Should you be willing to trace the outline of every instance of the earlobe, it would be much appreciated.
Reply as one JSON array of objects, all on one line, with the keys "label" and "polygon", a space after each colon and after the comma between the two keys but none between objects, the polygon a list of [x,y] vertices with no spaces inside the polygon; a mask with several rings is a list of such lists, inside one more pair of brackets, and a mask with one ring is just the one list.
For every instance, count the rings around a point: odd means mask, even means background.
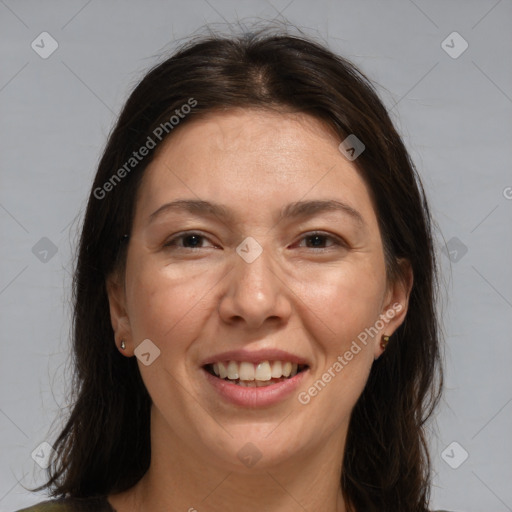
[{"label": "earlobe", "polygon": [[381,332],[380,342],[375,345],[375,350],[374,359],[379,358],[386,349],[389,343],[393,343],[392,336],[404,321],[406,317],[408,309],[409,299],[413,284],[413,276],[411,264],[406,260],[400,260],[399,264],[401,268],[401,277],[391,284],[386,295],[385,304],[382,311],[381,318],[385,324]]},{"label": "earlobe", "polygon": [[106,288],[109,305],[110,315],[112,328],[114,332],[115,342],[119,350],[125,355],[131,355],[131,329],[128,314],[126,310],[126,305],[124,287],[119,281],[116,276],[112,275],[106,279]]},{"label": "earlobe", "polygon": [[383,335],[381,339],[380,346],[382,350],[384,350],[386,349],[388,342],[389,344],[389,339],[390,337],[386,335]]}]

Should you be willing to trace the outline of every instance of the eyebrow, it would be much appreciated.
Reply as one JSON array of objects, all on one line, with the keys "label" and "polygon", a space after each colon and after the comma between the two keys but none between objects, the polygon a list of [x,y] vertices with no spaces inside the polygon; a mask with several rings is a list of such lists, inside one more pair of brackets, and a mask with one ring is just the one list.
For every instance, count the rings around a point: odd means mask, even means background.
[{"label": "eyebrow", "polygon": [[[310,217],[327,212],[337,211],[346,214],[361,226],[365,226],[366,224],[361,214],[352,207],[338,200],[311,200],[294,202],[287,205],[281,210],[279,217],[279,221],[286,219],[294,219]],[[201,200],[189,199],[180,199],[165,204],[161,206],[149,216],[148,224],[152,222],[159,216],[166,212],[173,211],[182,211],[201,216],[215,216],[224,221],[232,223],[235,217],[233,211],[226,207],[218,203]]]}]

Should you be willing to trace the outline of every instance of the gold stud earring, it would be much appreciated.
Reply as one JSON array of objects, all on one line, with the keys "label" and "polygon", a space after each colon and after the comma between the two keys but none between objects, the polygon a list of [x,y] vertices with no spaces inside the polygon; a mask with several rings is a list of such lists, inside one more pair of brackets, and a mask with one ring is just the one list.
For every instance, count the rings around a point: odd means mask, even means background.
[{"label": "gold stud earring", "polygon": [[125,341],[123,340],[122,339],[120,346],[120,347],[123,351],[126,347]]},{"label": "gold stud earring", "polygon": [[381,340],[380,345],[383,350],[385,350],[388,343],[390,337],[386,335],[383,335]]}]

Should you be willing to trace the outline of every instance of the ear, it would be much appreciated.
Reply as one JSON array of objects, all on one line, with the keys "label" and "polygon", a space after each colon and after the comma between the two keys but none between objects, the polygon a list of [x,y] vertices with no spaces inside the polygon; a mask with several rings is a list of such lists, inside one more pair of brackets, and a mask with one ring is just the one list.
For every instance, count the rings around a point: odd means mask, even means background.
[{"label": "ear", "polygon": [[410,294],[412,289],[414,278],[411,265],[409,261],[401,258],[398,262],[400,269],[400,276],[393,282],[389,284],[382,307],[380,319],[384,325],[376,338],[376,342],[374,348],[374,355],[375,359],[381,356],[385,349],[381,348],[381,341],[383,336],[388,336],[391,338],[393,334],[405,320],[407,314]]},{"label": "ear", "polygon": [[[132,356],[134,349],[130,323],[126,308],[126,299],[123,279],[116,273],[109,275],[106,281],[106,288],[109,304],[111,323],[114,332],[116,345],[121,353],[126,356]],[[121,349],[121,342],[125,341],[125,349]]]}]

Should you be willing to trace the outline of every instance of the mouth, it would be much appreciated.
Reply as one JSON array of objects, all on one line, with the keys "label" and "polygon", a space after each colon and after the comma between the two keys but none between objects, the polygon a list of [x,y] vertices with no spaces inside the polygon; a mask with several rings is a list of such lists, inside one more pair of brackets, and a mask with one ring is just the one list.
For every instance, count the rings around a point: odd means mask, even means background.
[{"label": "mouth", "polygon": [[262,361],[258,363],[254,363],[246,361],[221,361],[204,365],[203,369],[214,377],[219,379],[241,387],[265,387],[270,386],[293,379],[297,374],[302,373],[308,370],[309,366],[305,364],[299,364],[288,361],[274,360],[276,361]]}]

